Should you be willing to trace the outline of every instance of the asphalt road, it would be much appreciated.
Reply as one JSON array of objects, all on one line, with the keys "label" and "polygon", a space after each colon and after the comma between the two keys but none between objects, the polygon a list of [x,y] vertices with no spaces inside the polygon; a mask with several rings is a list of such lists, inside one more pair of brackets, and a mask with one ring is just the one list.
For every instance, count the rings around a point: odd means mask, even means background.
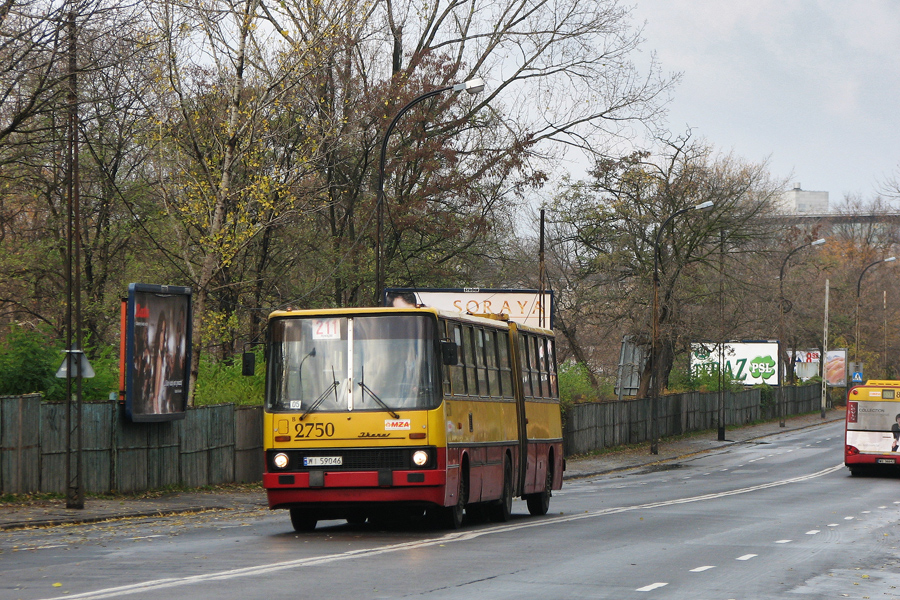
[{"label": "asphalt road", "polygon": [[504,525],[471,522],[461,531],[448,533],[417,523],[350,526],[343,522],[324,522],[311,535],[292,532],[286,513],[260,510],[127,520],[108,523],[0,532],[0,598],[167,598],[189,596],[191,600],[253,598],[355,598],[495,599],[648,598],[682,599],[857,598],[900,599],[900,480],[895,477],[852,478],[841,465],[842,423],[835,423],[781,434],[663,465],[570,481],[554,497],[547,517],[529,517],[524,502],[515,502],[513,519]]}]

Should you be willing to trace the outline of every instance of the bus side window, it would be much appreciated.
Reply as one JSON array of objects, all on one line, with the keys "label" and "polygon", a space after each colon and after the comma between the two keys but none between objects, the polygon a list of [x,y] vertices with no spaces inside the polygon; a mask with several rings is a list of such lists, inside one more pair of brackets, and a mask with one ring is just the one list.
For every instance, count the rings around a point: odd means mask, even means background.
[{"label": "bus side window", "polygon": [[476,347],[477,353],[475,365],[476,365],[478,381],[478,390],[480,396],[490,396],[487,379],[487,370],[485,358],[485,342],[484,338],[486,333],[482,328],[476,328],[474,331],[476,342]]},{"label": "bus side window", "polygon": [[547,346],[547,368],[549,375],[549,394],[550,398],[557,399],[558,395],[557,378],[556,365],[554,353],[554,339],[547,339],[545,342]]},{"label": "bus side window", "polygon": [[451,329],[449,338],[457,344],[459,361],[457,365],[448,367],[450,375],[450,383],[452,394],[460,396],[466,394],[465,367],[465,347],[461,326],[458,324],[447,324]]},{"label": "bus side window", "polygon": [[508,398],[513,398],[512,372],[510,363],[509,344],[509,336],[508,332],[500,332],[498,335],[498,342],[497,346],[499,353],[500,386],[502,391],[501,396]]},{"label": "bus side window", "polygon": [[532,397],[531,378],[530,368],[529,349],[528,338],[524,335],[520,335],[519,339],[520,353],[520,361],[522,368],[522,377],[523,393],[525,397]]},{"label": "bus side window", "polygon": [[496,346],[496,330],[485,330],[485,349],[487,373],[488,384],[491,396],[496,397],[501,397],[499,373],[497,361]]},{"label": "bus side window", "polygon": [[476,396],[479,394],[477,370],[478,363],[475,340],[476,332],[473,326],[466,325],[463,334],[467,348],[465,352],[465,368],[467,388],[467,394],[470,396]]},{"label": "bus side window", "polygon": [[534,397],[539,398],[544,396],[542,389],[542,376],[540,364],[542,356],[539,350],[540,339],[533,337],[529,341],[529,346],[531,350],[531,369],[532,388]]}]

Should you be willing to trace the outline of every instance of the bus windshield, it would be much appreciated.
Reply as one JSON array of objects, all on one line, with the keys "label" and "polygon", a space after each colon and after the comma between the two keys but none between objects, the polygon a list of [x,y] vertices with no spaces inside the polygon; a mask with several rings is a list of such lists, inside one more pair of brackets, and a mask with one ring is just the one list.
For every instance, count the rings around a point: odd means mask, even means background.
[{"label": "bus windshield", "polygon": [[406,409],[427,409],[436,407],[440,403],[441,389],[436,357],[436,322],[425,315],[394,314],[374,316],[325,316],[279,319],[272,324],[272,342],[268,362],[267,409],[277,411],[300,411],[347,412],[357,410],[386,410],[390,412]]}]

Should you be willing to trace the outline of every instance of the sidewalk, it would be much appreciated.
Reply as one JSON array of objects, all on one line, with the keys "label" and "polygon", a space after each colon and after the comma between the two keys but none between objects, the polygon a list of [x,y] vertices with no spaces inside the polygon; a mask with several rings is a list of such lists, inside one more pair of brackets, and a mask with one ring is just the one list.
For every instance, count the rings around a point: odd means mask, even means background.
[{"label": "sidewalk", "polygon": [[[85,498],[84,509],[66,509],[66,500],[42,500],[29,503],[12,503],[0,504],[0,530],[97,522],[125,518],[150,518],[168,515],[192,513],[215,510],[244,511],[266,510],[267,504],[264,492],[261,487],[247,486],[226,486],[217,490],[168,493],[155,497]],[[660,440],[658,456],[649,454],[649,443],[592,456],[567,459],[566,480],[658,464],[696,454],[747,442],[770,435],[819,425],[844,419],[844,410],[832,409],[826,413],[826,420],[822,419],[819,413],[789,418],[782,429],[777,421],[726,431],[726,441],[718,441],[716,431],[710,431],[675,440]]]}]

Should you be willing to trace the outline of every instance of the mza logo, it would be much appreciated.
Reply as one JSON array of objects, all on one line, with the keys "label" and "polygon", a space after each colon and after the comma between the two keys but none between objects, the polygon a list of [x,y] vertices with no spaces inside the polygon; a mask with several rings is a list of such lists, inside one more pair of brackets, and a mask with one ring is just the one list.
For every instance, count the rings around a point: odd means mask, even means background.
[{"label": "mza logo", "polygon": [[385,420],[385,431],[400,430],[410,430],[411,426],[411,421],[408,419],[395,419],[391,420]]}]

